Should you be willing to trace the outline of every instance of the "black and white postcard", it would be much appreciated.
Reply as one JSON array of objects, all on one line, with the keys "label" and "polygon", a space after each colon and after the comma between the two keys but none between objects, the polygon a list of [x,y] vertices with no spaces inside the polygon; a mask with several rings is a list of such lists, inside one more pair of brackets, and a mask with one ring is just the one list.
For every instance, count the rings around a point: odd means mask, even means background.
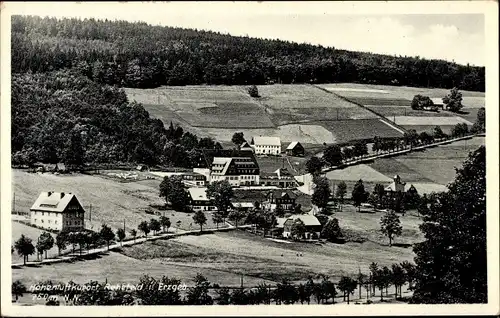
[{"label": "black and white postcard", "polygon": [[498,1],[393,2],[263,2],[2,2],[1,7],[1,175],[2,315],[58,316],[75,315],[335,315],[499,313],[498,94]]}]

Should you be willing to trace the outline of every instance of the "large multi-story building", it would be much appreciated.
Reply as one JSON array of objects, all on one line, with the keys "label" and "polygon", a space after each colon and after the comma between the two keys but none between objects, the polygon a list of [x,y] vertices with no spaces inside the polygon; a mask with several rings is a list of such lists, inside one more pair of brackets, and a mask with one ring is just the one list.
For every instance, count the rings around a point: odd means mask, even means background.
[{"label": "large multi-story building", "polygon": [[257,137],[253,137],[251,143],[251,144],[255,151],[255,154],[276,155],[280,155],[281,153],[281,141],[279,137],[268,137],[261,136]]},{"label": "large multi-story building", "polygon": [[208,181],[211,183],[219,181],[228,181],[232,186],[259,185],[260,179],[259,181],[260,170],[256,159],[252,151],[220,150],[204,152],[205,164],[204,162],[205,167],[199,167],[194,169],[195,172],[208,174]]},{"label": "large multi-story building", "polygon": [[42,192],[33,205],[30,210],[30,223],[39,227],[54,230],[80,231],[84,229],[84,215],[85,211],[79,201],[73,193],[55,192],[51,191],[49,192]]}]

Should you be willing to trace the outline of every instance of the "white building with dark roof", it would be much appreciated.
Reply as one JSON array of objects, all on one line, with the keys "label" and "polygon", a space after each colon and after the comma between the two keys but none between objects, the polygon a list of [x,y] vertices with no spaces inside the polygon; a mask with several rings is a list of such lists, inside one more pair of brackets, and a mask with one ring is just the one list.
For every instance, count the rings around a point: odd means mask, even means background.
[{"label": "white building with dark roof", "polygon": [[190,208],[194,211],[213,211],[217,210],[212,199],[208,198],[206,192],[206,188],[194,187],[188,189],[189,198],[189,202],[188,204]]},{"label": "white building with dark roof", "polygon": [[253,149],[254,147],[255,154],[279,155],[281,154],[281,141],[279,137],[274,137],[260,136],[258,137],[253,137],[251,142]]},{"label": "white building with dark roof", "polygon": [[51,192],[42,192],[33,205],[30,210],[30,224],[43,228],[53,230],[58,230],[79,231],[85,229],[84,220],[84,216],[85,210],[75,195],[71,193],[57,192],[49,191]]}]

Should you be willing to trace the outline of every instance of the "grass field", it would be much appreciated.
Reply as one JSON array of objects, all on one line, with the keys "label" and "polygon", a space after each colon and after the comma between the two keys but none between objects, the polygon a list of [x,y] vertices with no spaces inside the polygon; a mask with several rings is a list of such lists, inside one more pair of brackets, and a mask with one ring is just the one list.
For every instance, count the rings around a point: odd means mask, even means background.
[{"label": "grass field", "polygon": [[331,131],[335,136],[335,142],[346,142],[358,139],[362,139],[373,138],[375,135],[383,138],[396,137],[401,137],[403,134],[397,130],[378,119],[367,119],[363,120],[352,120],[328,121],[316,122]]},{"label": "grass field", "polygon": [[432,135],[436,126],[439,126],[444,133],[450,135],[454,127],[454,125],[399,125],[408,130],[415,130],[417,133],[426,132]]},{"label": "grass field", "polygon": [[[158,196],[160,180],[148,180],[123,182],[118,179],[96,175],[83,175],[79,174],[67,175],[39,174],[13,169],[13,185],[16,197],[16,211],[28,211],[41,191],[70,192],[74,193],[86,210],[86,218],[85,223],[87,228],[96,230],[100,228],[102,223],[105,223],[115,230],[123,226],[124,219],[127,232],[132,228],[136,229],[140,222],[149,220],[158,216],[148,214],[144,211],[151,205],[164,205],[164,200]],[[172,210],[166,210],[165,215],[169,217],[174,227],[179,219],[181,223],[180,228],[186,230],[198,228],[192,224],[192,213],[177,212]],[[215,227],[208,212],[206,228]],[[49,183],[51,188],[46,188]]]},{"label": "grass field", "polygon": [[466,123],[468,126],[474,124],[458,116],[452,117],[437,117],[431,116],[427,117],[419,116],[397,116],[394,118],[396,124],[403,125],[409,125],[407,126],[416,125],[440,125],[451,126],[455,125],[459,123]]}]

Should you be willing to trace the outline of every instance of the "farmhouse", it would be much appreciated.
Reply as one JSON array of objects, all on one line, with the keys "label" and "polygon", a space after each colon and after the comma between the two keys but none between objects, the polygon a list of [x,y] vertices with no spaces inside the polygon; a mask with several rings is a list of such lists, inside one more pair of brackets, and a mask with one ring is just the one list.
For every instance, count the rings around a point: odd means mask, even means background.
[{"label": "farmhouse", "polygon": [[71,193],[57,192],[49,191],[51,192],[42,192],[34,203],[30,210],[30,223],[38,227],[53,230],[59,230],[78,231],[84,229],[84,215],[85,211],[75,195]]},{"label": "farmhouse", "polygon": [[291,211],[295,208],[296,204],[296,198],[295,194],[291,191],[281,191],[277,190],[275,191],[271,191],[266,195],[266,200],[263,204],[264,208],[272,211],[279,207],[286,211]]},{"label": "farmhouse", "polygon": [[247,141],[243,142],[240,146],[240,150],[243,151],[251,151],[253,152],[254,150],[250,145]]},{"label": "farmhouse", "polygon": [[286,154],[290,156],[304,156],[305,152],[305,150],[303,146],[297,141],[293,141],[295,142],[291,142],[286,149]]},{"label": "farmhouse", "polygon": [[188,189],[189,199],[188,206],[191,210],[196,211],[213,211],[217,210],[212,200],[207,197],[206,192],[206,188],[193,187]]},{"label": "farmhouse", "polygon": [[271,173],[262,173],[260,179],[260,184],[267,186],[275,186],[283,188],[297,188],[298,184],[293,175],[285,168],[281,168]]},{"label": "farmhouse", "polygon": [[442,109],[446,108],[444,107],[444,103],[442,99],[443,98],[431,98],[431,102],[432,101],[434,106],[436,106],[441,109]]},{"label": "farmhouse", "polygon": [[283,224],[283,237],[288,238],[292,238],[292,228],[294,223],[298,220],[302,221],[304,223],[306,230],[303,237],[305,239],[318,239],[320,236],[321,228],[321,224],[318,219],[314,216],[309,214],[305,214],[301,215],[297,215],[289,217]]},{"label": "farmhouse", "polygon": [[417,192],[416,188],[412,185],[408,185],[404,182],[402,182],[400,177],[399,175],[395,175],[393,179],[395,180],[385,188],[386,195],[392,196],[396,193],[400,192],[401,193],[417,193]]},{"label": "farmhouse", "polygon": [[253,185],[259,185],[259,177],[260,171],[257,161],[253,152],[249,151],[225,150],[213,150],[209,151],[204,151],[204,168],[197,168],[192,171],[208,175],[208,183],[227,180],[232,186]]},{"label": "farmhouse", "polygon": [[257,137],[253,137],[251,143],[253,147],[256,154],[278,155],[281,154],[281,141],[279,137],[266,137],[261,136]]}]

